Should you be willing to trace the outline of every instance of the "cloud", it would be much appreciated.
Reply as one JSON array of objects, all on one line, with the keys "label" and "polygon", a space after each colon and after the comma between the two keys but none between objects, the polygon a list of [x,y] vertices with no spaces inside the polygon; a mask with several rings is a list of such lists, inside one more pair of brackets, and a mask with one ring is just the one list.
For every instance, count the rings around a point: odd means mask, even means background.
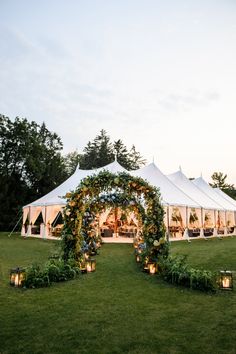
[{"label": "cloud", "polygon": [[175,112],[184,111],[188,111],[200,107],[207,106],[212,103],[220,100],[220,96],[218,92],[215,91],[203,92],[197,90],[191,89],[187,92],[179,93],[173,92],[166,94],[163,92],[159,92],[157,99],[158,105],[162,108],[168,111],[177,111]]}]

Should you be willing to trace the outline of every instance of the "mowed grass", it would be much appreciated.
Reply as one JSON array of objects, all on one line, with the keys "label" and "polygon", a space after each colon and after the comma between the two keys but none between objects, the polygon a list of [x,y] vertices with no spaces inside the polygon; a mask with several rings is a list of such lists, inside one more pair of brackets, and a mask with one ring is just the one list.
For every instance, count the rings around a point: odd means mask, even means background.
[{"label": "mowed grass", "polygon": [[[11,288],[8,284],[9,269],[14,266],[26,266],[35,261],[44,262],[53,251],[57,242],[29,238],[25,239],[15,235],[10,238],[3,232],[0,236],[0,257],[1,263],[0,276],[0,353],[22,353],[27,354],[46,353],[86,353],[90,354],[121,353],[139,354],[166,353],[236,353],[236,291],[218,292],[214,295],[172,286],[166,283],[156,276],[150,276],[141,272],[134,259],[132,246],[127,244],[104,244],[97,259],[97,269],[95,273],[82,275],[76,280],[55,284],[49,288],[29,290]],[[175,254],[189,254],[189,263],[195,266],[203,266],[208,269],[217,270],[226,268],[236,270],[236,237],[222,240],[215,240],[172,243],[171,252]]]}]

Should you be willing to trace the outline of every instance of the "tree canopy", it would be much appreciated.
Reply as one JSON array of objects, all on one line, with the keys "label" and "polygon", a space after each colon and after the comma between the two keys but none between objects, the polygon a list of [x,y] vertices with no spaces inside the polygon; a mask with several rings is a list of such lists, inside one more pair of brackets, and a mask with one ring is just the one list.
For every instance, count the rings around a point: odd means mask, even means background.
[{"label": "tree canopy", "polygon": [[101,130],[99,135],[97,135],[93,141],[89,141],[87,145],[84,149],[79,161],[80,163],[80,168],[85,169],[93,169],[98,168],[113,162],[116,157],[117,160],[122,166],[128,170],[134,170],[139,168],[145,164],[145,160],[141,157],[140,153],[136,151],[134,144],[129,151],[120,138],[112,143],[110,138],[107,134],[105,130]]},{"label": "tree canopy", "polygon": [[29,122],[26,118],[22,118],[16,117],[14,121],[3,115],[0,115],[0,182],[2,187],[0,194],[0,229],[3,230],[13,226],[16,221],[16,217],[22,206],[32,201],[45,194],[54,188],[64,180],[66,176],[65,169],[61,152],[63,146],[60,137],[55,133],[49,131],[44,122],[40,125],[33,121]]}]

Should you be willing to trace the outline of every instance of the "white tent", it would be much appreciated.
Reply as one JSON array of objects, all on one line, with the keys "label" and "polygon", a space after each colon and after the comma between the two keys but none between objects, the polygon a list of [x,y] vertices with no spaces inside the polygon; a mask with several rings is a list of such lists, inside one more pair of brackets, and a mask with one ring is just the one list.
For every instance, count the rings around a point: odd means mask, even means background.
[{"label": "white tent", "polygon": [[[22,235],[28,235],[32,234],[34,229],[33,226],[36,220],[41,213],[43,220],[43,224],[41,227],[40,234],[47,237],[50,232],[50,226],[53,222],[57,216],[63,209],[66,204],[66,200],[65,197],[66,193],[75,190],[79,184],[81,180],[88,176],[98,173],[103,170],[106,170],[112,173],[123,172],[127,172],[116,160],[106,166],[95,170],[82,170],[77,167],[77,168],[73,175],[71,176],[64,182],[56,188],[44,196],[29,204],[23,207],[23,218]],[[29,224],[27,230],[24,226],[28,217]]]},{"label": "white tent", "polygon": [[[197,186],[197,179],[190,189],[189,183],[192,184],[183,174],[182,178],[186,180],[183,184],[177,183],[177,179],[172,181],[159,170],[157,166],[153,163],[135,171],[126,171],[117,161],[95,170],[82,170],[77,168],[73,175],[66,180],[66,181],[46,195],[31,203],[23,207],[23,218],[22,235],[31,235],[33,232],[34,224],[41,213],[43,221],[40,227],[40,236],[47,237],[51,234],[52,224],[66,205],[66,201],[65,197],[66,193],[75,190],[81,180],[88,176],[98,173],[104,169],[112,173],[127,172],[134,176],[140,177],[144,179],[152,185],[160,188],[161,200],[166,212],[165,217],[165,222],[167,229],[174,227],[181,228],[181,235],[188,226],[189,208],[196,208],[197,210],[204,209],[220,210],[236,210],[236,207],[217,193],[213,191],[218,197],[220,201],[225,201],[220,203],[216,198],[214,198]],[[210,191],[212,188],[209,185]],[[28,224],[27,229],[25,224]],[[224,221],[226,222],[226,216]]]},{"label": "white tent", "polygon": [[218,228],[225,228],[224,233],[227,233],[227,227],[234,227],[236,222],[235,217],[236,207],[213,188],[201,177],[200,177],[193,180],[194,185],[195,185],[200,189],[209,197],[217,202],[225,210],[224,213],[220,212],[219,211],[217,223]]},{"label": "white tent", "polygon": [[200,208],[200,205],[188,195],[180,189],[165,176],[158,168],[153,162],[147,166],[135,171],[131,171],[131,175],[138,176],[146,180],[152,185],[158,187],[160,191],[165,211],[165,223],[167,230],[171,232],[172,235],[179,236],[183,236],[188,223],[188,207],[196,208]]},{"label": "white tent", "polygon": [[[201,228],[200,232],[204,235],[204,230],[202,229],[206,229],[205,233],[210,233],[209,228],[216,228],[217,220],[218,216],[217,211],[224,212],[224,208],[214,200],[206,194],[187,178],[180,169],[180,170],[167,176],[169,179],[183,191],[193,198],[192,199],[196,200],[201,207],[201,209],[192,210],[194,209],[188,207],[188,222],[189,220],[188,227],[193,230],[196,226]],[[197,216],[196,217],[191,219],[192,214]],[[212,235],[214,232],[214,230],[212,230]],[[215,233],[216,235],[216,229]]]},{"label": "white tent", "polygon": [[182,191],[165,176],[158,168],[154,163],[152,163],[138,170],[132,171],[130,173],[131,175],[138,176],[146,180],[152,185],[160,188],[160,192],[162,197],[163,203],[165,205],[185,206],[198,207],[199,209],[200,205],[197,202],[189,197],[186,193]]},{"label": "white tent", "polygon": [[236,211],[236,206],[235,206],[228,201],[228,200],[223,197],[213,188],[201,177],[197,178],[192,181],[196,187],[197,186],[200,189],[209,197],[214,200],[217,204],[221,205],[223,209],[230,211]]}]

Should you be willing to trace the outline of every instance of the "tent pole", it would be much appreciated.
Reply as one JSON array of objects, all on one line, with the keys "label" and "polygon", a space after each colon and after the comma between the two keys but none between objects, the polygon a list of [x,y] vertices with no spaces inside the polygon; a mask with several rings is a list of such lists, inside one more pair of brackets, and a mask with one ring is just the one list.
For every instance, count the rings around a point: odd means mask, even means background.
[{"label": "tent pole", "polygon": [[224,235],[227,235],[228,234],[227,225],[227,212],[225,209],[225,217],[224,230]]},{"label": "tent pole", "polygon": [[44,227],[43,237],[45,240],[46,236],[46,233],[47,229],[46,231],[47,224],[46,223],[47,209],[46,204],[45,207],[45,212]]},{"label": "tent pole", "polygon": [[169,232],[169,225],[170,227],[169,222],[169,204],[167,207],[167,242],[169,242],[169,235],[170,237]]},{"label": "tent pole", "polygon": [[203,225],[204,227],[203,222],[203,208],[201,208],[201,224],[200,233],[200,237],[204,237],[204,230]]},{"label": "tent pole", "polygon": [[185,215],[186,220],[185,225],[186,225],[185,227],[184,234],[184,238],[189,240],[188,225],[188,206],[186,206],[186,210]]},{"label": "tent pole", "polygon": [[118,209],[119,208],[115,207],[114,214],[115,219],[114,230],[115,237],[118,237],[117,231],[118,229],[118,219],[117,221],[118,217]]},{"label": "tent pole", "polygon": [[31,228],[32,224],[31,219],[31,206],[29,206],[29,222],[27,232],[25,236],[31,236]]}]

